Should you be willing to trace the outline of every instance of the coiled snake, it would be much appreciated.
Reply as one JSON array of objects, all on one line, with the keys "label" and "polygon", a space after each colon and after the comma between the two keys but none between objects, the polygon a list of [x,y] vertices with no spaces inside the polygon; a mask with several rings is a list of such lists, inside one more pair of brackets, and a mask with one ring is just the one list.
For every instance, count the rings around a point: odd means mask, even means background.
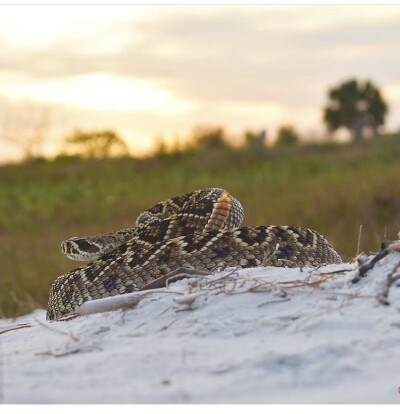
[{"label": "coiled snake", "polygon": [[220,266],[256,267],[265,264],[265,258],[268,257],[268,265],[294,267],[313,266],[343,262],[340,257],[325,238],[316,232],[306,228],[287,226],[273,226],[239,227],[244,217],[241,203],[222,189],[212,188],[190,193],[161,202],[140,214],[136,222],[136,227],[94,237],[73,238],[65,241],[61,244],[62,252],[73,260],[89,260],[94,262],[58,277],[51,287],[47,311],[47,319],[53,320],[75,312],[82,303],[90,300],[127,293],[141,289],[151,282],[179,268],[193,269],[211,272]]}]

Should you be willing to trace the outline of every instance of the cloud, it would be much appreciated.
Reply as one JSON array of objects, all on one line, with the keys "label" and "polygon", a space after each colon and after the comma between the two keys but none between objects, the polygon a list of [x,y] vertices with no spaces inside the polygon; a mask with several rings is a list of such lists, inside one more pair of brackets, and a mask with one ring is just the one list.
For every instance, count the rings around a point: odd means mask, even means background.
[{"label": "cloud", "polygon": [[[230,84],[236,80],[244,80],[258,88],[261,83],[282,83],[282,75],[312,79],[337,66],[338,61],[354,67],[375,56],[398,66],[400,59],[389,52],[400,40],[398,25],[399,12],[378,21],[363,20],[362,7],[352,8],[347,12],[336,13],[341,19],[335,20],[334,10],[347,10],[335,7],[277,7],[257,6],[208,7],[208,13],[198,13],[201,7],[168,7],[168,13],[157,13],[161,8],[154,9],[154,17],[148,16],[146,20],[116,22],[108,24],[87,23],[87,29],[83,33],[78,30],[56,40],[40,50],[19,50],[3,48],[0,59],[1,68],[27,73],[34,78],[78,76],[98,72],[106,72],[117,76],[147,79],[174,84],[201,83],[200,90],[212,81],[217,84]],[[129,8],[130,14],[134,18],[136,8]]]},{"label": "cloud", "polygon": [[37,102],[69,105],[93,109],[106,110],[113,112],[130,111],[149,111],[163,113],[176,113],[188,111],[193,105],[189,102],[177,99],[167,90],[157,89],[129,78],[114,77],[107,74],[99,73],[72,77],[65,79],[62,83],[52,80],[32,82],[28,79],[23,79],[23,82],[13,84],[0,77],[0,82],[3,93],[14,99],[27,100],[34,95]]},{"label": "cloud", "polygon": [[[0,16],[0,94],[9,98],[32,99],[78,105],[80,92],[88,94],[80,100],[93,124],[94,120],[121,123],[128,133],[142,138],[151,134],[187,130],[190,125],[202,123],[229,124],[236,128],[247,125],[261,126],[265,122],[276,124],[289,120],[300,125],[321,125],[320,111],[325,102],[328,88],[349,77],[369,78],[384,89],[390,105],[397,100],[397,92],[390,92],[390,85],[399,85],[400,54],[395,53],[400,43],[400,8],[396,6],[171,6],[134,7],[86,8],[61,8],[31,9],[31,13],[13,13]],[[394,105],[390,114],[389,125],[399,125],[398,105]],[[108,116],[103,112],[91,113],[95,107],[100,111],[114,109],[115,113]]]}]

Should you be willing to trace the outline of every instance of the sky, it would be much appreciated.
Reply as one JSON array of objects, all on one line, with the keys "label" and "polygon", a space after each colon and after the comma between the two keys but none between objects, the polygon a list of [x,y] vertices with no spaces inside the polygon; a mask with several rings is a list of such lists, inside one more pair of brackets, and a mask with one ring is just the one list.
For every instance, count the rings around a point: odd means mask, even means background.
[{"label": "sky", "polygon": [[325,134],[322,116],[328,89],[351,77],[371,80],[380,87],[390,108],[386,124],[386,130],[400,130],[400,6],[342,6],[338,5],[276,6],[213,6],[176,5],[172,6],[0,6],[0,161],[17,159],[23,155],[24,140],[36,135],[44,138],[36,140],[37,147],[49,156],[61,150],[63,139],[75,129],[114,129],[126,140],[133,155],[142,155],[154,151],[154,144],[162,137],[169,143],[188,137],[195,126],[223,126],[237,143],[246,129],[257,131],[265,128],[271,141],[280,125],[293,123],[299,132],[309,137],[317,137]]}]

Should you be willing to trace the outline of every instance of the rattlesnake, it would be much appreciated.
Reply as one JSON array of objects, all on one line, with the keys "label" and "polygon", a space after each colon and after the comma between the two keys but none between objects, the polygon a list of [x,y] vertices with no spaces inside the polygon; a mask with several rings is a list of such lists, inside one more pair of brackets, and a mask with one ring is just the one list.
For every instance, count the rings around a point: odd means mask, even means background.
[{"label": "rattlesnake", "polygon": [[302,266],[317,266],[322,264],[341,263],[341,258],[323,236],[310,229],[290,226],[274,226],[240,227],[243,217],[243,209],[239,201],[222,189],[212,188],[197,191],[173,198],[157,204],[139,215],[134,228],[92,237],[73,238],[63,242],[61,246],[63,253],[73,260],[94,260],[88,265],[74,270],[58,277],[51,287],[47,311],[47,319],[53,320],[75,312],[82,303],[90,300],[127,293],[144,288],[151,282],[179,268],[185,268],[211,272],[220,266],[256,267],[262,265],[297,267]]}]

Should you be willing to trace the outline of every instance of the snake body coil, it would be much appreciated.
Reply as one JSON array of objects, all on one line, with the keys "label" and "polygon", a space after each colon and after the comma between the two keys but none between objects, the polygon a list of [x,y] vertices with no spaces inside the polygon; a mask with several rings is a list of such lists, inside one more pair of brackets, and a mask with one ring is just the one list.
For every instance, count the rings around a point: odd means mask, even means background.
[{"label": "snake body coil", "polygon": [[213,188],[198,191],[173,198],[157,204],[140,215],[134,228],[93,237],[73,238],[62,243],[62,252],[72,259],[79,260],[95,260],[88,265],[74,270],[57,278],[51,288],[47,311],[47,318],[52,320],[75,312],[82,303],[90,300],[137,291],[156,279],[180,268],[196,269],[211,272],[220,266],[256,267],[262,265],[268,256],[268,265],[293,267],[312,266],[342,262],[340,257],[324,237],[311,229],[288,226],[239,227],[243,219],[243,210],[241,204],[224,190]]}]

